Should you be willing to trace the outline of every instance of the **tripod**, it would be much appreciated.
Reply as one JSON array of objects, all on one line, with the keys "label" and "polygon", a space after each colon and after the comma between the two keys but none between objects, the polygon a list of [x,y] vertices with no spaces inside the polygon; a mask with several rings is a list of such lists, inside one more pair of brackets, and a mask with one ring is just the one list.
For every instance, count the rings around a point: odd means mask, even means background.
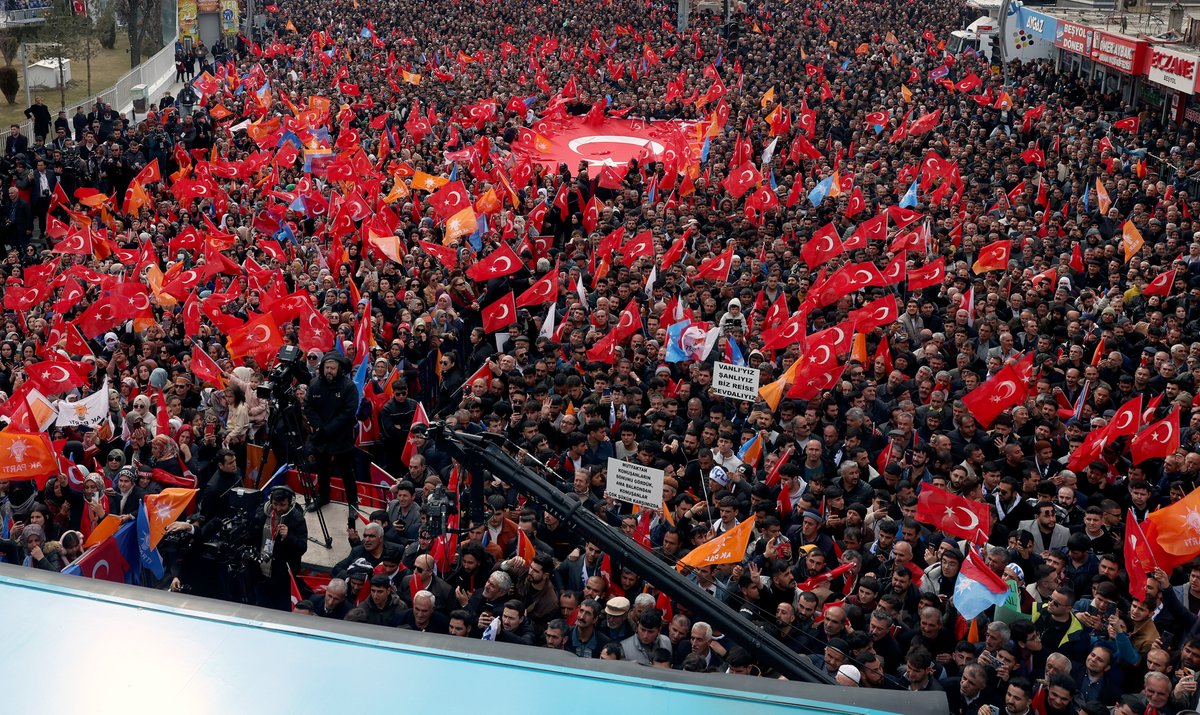
[{"label": "tripod", "polygon": [[[299,406],[290,388],[277,396],[277,408],[273,409],[268,424],[268,449],[264,457],[263,465],[268,464],[271,454],[276,457],[275,464],[279,465],[288,464],[296,466],[299,480],[307,503],[316,503],[318,499],[312,474],[302,468],[292,459],[302,456],[304,452],[300,446],[304,436]],[[319,539],[313,536],[308,537],[311,542],[327,549],[332,549],[332,540],[322,511],[317,508],[316,513],[323,539]]]}]

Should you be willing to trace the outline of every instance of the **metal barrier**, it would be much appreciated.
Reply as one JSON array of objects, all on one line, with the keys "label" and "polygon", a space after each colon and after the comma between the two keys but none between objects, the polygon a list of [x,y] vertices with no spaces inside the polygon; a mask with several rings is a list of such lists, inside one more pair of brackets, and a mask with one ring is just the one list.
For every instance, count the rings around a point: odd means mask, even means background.
[{"label": "metal barrier", "polygon": [[[160,94],[164,81],[168,87],[175,72],[174,52],[176,39],[172,39],[165,47],[123,76],[111,87],[99,93],[79,101],[70,103],[67,107],[69,117],[73,115],[75,106],[83,106],[86,112],[90,112],[97,100],[102,100],[120,113],[133,104],[132,90],[135,85],[144,84],[148,92],[147,97],[148,101],[154,101],[155,97],[148,93],[153,92]],[[57,90],[39,90],[47,100],[51,100],[47,104],[52,107],[58,95]],[[32,142],[33,132],[33,121],[26,121],[22,127],[22,131]]]},{"label": "metal barrier", "polygon": [[41,7],[9,10],[0,10],[0,27],[11,25],[27,25],[44,23],[45,17],[50,11],[49,5]]}]

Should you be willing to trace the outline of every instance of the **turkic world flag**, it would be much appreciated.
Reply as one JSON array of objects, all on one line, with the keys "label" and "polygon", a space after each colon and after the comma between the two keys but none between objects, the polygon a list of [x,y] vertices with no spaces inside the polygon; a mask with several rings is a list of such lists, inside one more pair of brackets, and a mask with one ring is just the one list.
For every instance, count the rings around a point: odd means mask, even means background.
[{"label": "turkic world flag", "polygon": [[989,608],[1003,604],[1006,600],[1009,588],[1006,582],[990,570],[977,551],[972,548],[968,552],[958,577],[953,596],[954,604],[960,615],[965,619],[970,620]]}]

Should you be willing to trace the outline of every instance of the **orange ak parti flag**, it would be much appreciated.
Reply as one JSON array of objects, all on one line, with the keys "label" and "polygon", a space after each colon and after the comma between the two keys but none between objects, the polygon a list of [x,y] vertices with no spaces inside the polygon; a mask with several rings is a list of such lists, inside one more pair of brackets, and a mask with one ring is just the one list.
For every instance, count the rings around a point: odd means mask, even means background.
[{"label": "orange ak parti flag", "polygon": [[682,572],[686,566],[696,569],[706,566],[741,562],[744,558],[754,524],[753,516],[718,537],[707,542],[694,549],[677,562],[677,569]]},{"label": "orange ak parti flag", "polygon": [[177,520],[193,500],[199,489],[175,488],[167,488],[156,494],[148,495],[144,498],[149,524],[149,549],[154,549],[164,536],[167,525]]},{"label": "orange ak parti flag", "polygon": [[[1155,552],[1160,550],[1166,554],[1187,560],[1200,553],[1200,487],[1176,503],[1150,513],[1147,517],[1148,524],[1143,524],[1147,539]],[[1167,570],[1171,567],[1163,564],[1163,560],[1155,558],[1160,566]],[[1153,530],[1147,527],[1153,524]]]}]

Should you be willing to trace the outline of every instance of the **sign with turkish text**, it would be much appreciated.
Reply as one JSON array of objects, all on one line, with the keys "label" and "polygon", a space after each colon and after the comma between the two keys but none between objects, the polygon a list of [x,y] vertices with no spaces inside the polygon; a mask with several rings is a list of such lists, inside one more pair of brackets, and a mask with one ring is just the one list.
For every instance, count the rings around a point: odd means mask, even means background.
[{"label": "sign with turkish text", "polygon": [[1060,48],[1069,52],[1086,56],[1091,54],[1093,38],[1093,30],[1088,27],[1065,21],[1058,21],[1055,36],[1055,45]]},{"label": "sign with turkish text", "polygon": [[1117,69],[1130,74],[1141,74],[1143,62],[1148,45],[1143,41],[1123,35],[1096,30],[1093,38],[1090,55],[1093,60],[1103,65]]},{"label": "sign with turkish text", "polygon": [[606,492],[616,499],[652,509],[660,509],[663,501],[665,471],[631,462],[622,461],[615,458],[608,458]]},{"label": "sign with turkish text", "polygon": [[1179,52],[1162,47],[1149,47],[1148,79],[1152,82],[1190,95],[1195,93],[1197,77],[1197,64],[1200,60],[1198,56]]},{"label": "sign with turkish text", "polygon": [[713,390],[716,394],[738,400],[745,400],[753,402],[759,400],[758,396],[760,372],[758,368],[740,367],[729,363],[717,362],[715,366],[713,380]]}]

